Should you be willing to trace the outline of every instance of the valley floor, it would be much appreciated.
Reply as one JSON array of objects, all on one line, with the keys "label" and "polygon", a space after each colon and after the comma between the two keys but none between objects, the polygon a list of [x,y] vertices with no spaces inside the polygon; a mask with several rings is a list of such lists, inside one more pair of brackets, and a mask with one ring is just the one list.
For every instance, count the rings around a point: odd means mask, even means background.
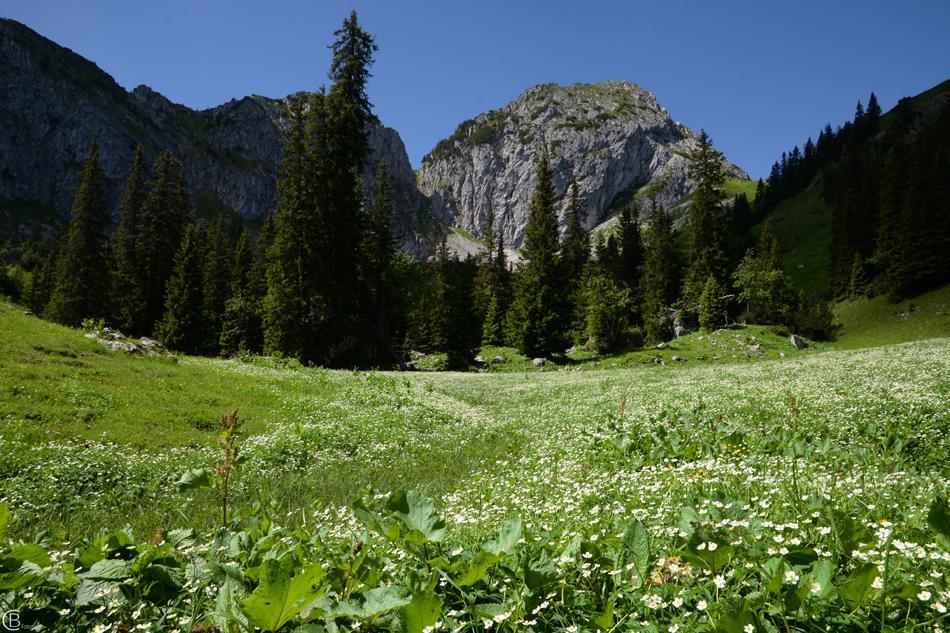
[{"label": "valley floor", "polygon": [[950,554],[930,533],[925,516],[933,499],[950,491],[950,337],[853,351],[830,350],[750,363],[707,365],[692,363],[602,371],[463,374],[346,372],[284,366],[273,360],[148,359],[111,353],[73,331],[40,321],[9,305],[0,307],[0,474],[0,502],[10,506],[12,535],[29,538],[42,531],[67,544],[127,525],[140,539],[172,525],[211,530],[219,519],[218,500],[210,489],[179,493],[174,483],[186,469],[214,465],[217,418],[234,407],[245,422],[239,441],[241,457],[230,504],[238,518],[265,511],[280,526],[319,527],[328,539],[351,540],[365,529],[350,509],[354,500],[411,488],[433,499],[454,541],[467,547],[493,533],[507,516],[520,515],[527,535],[551,540],[553,549],[615,537],[629,520],[640,519],[659,551],[678,552],[695,525],[706,525],[722,544],[731,543],[735,569],[759,563],[787,548],[834,552],[842,547],[824,528],[840,516],[871,532],[852,544],[859,559],[877,562],[893,543],[918,543],[914,552],[894,549],[905,585],[920,588],[948,569]]}]

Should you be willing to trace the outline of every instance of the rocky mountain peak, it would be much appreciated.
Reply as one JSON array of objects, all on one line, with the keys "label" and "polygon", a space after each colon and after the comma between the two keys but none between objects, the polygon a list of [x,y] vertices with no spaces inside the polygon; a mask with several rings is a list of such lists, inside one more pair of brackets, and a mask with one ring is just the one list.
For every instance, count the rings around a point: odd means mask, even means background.
[{"label": "rocky mountain peak", "polygon": [[[555,190],[562,199],[561,224],[566,225],[568,186],[575,177],[584,203],[584,218],[589,229],[609,219],[634,197],[653,196],[668,208],[693,188],[688,173],[688,157],[697,135],[681,123],[674,122],[652,93],[628,81],[607,81],[602,83],[562,85],[547,83],[529,88],[511,103],[461,123],[452,136],[440,142],[424,159],[417,178],[422,192],[431,198],[434,214],[476,236],[481,235],[490,207],[500,219],[502,232],[508,245],[521,246],[535,182],[535,159],[545,149],[552,154]],[[747,178],[744,172],[728,162],[725,169],[734,177]]]}]

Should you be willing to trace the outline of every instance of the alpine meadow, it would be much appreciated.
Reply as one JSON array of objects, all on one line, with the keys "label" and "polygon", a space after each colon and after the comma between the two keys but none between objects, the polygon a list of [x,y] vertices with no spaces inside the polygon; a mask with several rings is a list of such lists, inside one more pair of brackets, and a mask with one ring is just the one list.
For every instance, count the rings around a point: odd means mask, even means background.
[{"label": "alpine meadow", "polygon": [[[673,93],[708,107],[711,133],[676,121],[650,90],[628,80],[522,85],[516,98],[459,123],[452,134],[435,143],[436,111],[456,100],[396,90],[421,125],[407,145],[374,103],[390,41],[399,65],[426,44],[378,4],[308,27],[329,63],[323,83],[313,59],[299,57],[271,74],[284,79],[303,67],[312,85],[281,99],[253,95],[201,110],[178,104],[143,84],[129,91],[96,64],[17,21],[26,18],[64,35],[94,27],[105,61],[129,69],[106,35],[143,46],[200,28],[215,34],[206,7],[177,6],[189,20],[168,22],[158,8],[87,6],[93,19],[63,20],[45,0],[0,25],[0,630],[205,633],[391,631],[400,633],[544,631],[673,633],[950,632],[950,78],[902,99],[898,65],[856,64],[854,74],[886,87],[849,96],[855,111],[835,123],[814,120],[810,138],[776,114],[787,145],[774,147],[759,180],[733,162],[755,135],[729,138],[709,92]],[[255,10],[215,1],[220,14],[251,20],[267,47],[289,46],[296,12],[325,14],[331,6]],[[460,64],[483,17],[452,7],[433,12],[433,29],[450,29],[458,45],[444,61]],[[179,53],[209,90],[216,80],[200,69],[229,59],[183,52],[244,44],[221,28],[222,42],[179,39],[180,52],[152,60],[172,67]],[[524,67],[557,78],[557,34],[502,43],[500,50],[536,60]],[[720,89],[748,109],[782,86],[759,75],[749,86],[722,75]],[[946,7],[922,7],[894,20],[940,22]],[[615,67],[587,56],[580,79],[609,75]],[[602,45],[579,21],[572,52]],[[230,61],[241,81],[254,82],[265,66]],[[679,56],[656,53],[649,63],[675,75]],[[486,82],[472,68],[468,113]],[[725,49],[754,56],[733,30]],[[425,132],[430,152],[417,155],[415,135]],[[560,12],[538,23],[568,25]],[[484,66],[495,54],[474,51]]]}]

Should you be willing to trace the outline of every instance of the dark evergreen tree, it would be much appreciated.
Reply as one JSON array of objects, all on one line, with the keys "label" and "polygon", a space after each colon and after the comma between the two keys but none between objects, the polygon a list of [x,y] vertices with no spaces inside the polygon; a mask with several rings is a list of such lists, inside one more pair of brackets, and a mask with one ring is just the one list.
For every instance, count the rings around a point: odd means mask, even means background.
[{"label": "dark evergreen tree", "polygon": [[561,266],[564,282],[566,286],[567,314],[573,321],[573,328],[579,333],[584,329],[586,317],[585,302],[585,270],[590,259],[591,249],[590,236],[583,224],[582,213],[582,205],[579,195],[576,180],[571,181],[567,226],[561,246]]},{"label": "dark evergreen tree", "polygon": [[77,326],[86,318],[106,317],[109,313],[109,297],[110,283],[108,226],[109,222],[104,186],[104,174],[99,164],[97,143],[93,141],[73,203],[68,235],[58,259],[56,276],[50,299],[45,311],[46,318],[66,325]]},{"label": "dark evergreen tree", "polygon": [[50,301],[56,279],[57,261],[60,248],[58,241],[54,241],[40,263],[35,269],[27,293],[27,305],[36,315],[42,315]]},{"label": "dark evergreen tree", "polygon": [[144,281],[144,306],[141,331],[151,332],[165,311],[165,288],[173,270],[174,257],[181,242],[183,233],[191,218],[190,202],[187,195],[181,163],[166,152],[161,152],[156,159],[153,179],[143,207],[143,215],[137,240],[141,277]]},{"label": "dark evergreen tree", "polygon": [[530,357],[543,357],[561,353],[567,347],[569,320],[564,313],[563,283],[560,271],[558,229],[551,169],[548,155],[545,151],[539,159],[537,182],[530,209],[522,251],[525,261],[521,266],[516,277],[516,292],[510,313],[509,323],[513,341],[522,353]]},{"label": "dark evergreen tree", "polygon": [[320,276],[324,284],[320,293],[326,302],[326,321],[317,336],[326,363],[337,365],[358,363],[364,346],[359,345],[366,327],[361,321],[367,310],[359,305],[367,295],[359,276],[364,212],[360,176],[369,154],[367,131],[368,124],[375,119],[366,92],[366,88],[376,47],[373,37],[362,29],[358,22],[356,13],[352,12],[335,34],[335,40],[331,47],[333,55],[329,74],[332,84],[326,99],[326,153],[322,161],[323,183],[326,189],[326,204],[322,205],[321,230],[326,235],[326,246],[322,254],[324,271]]},{"label": "dark evergreen tree", "polygon": [[643,247],[639,224],[640,211],[638,205],[626,205],[621,211],[618,224],[618,233],[620,256],[619,280],[628,288],[633,289],[638,287],[640,271],[643,261]]},{"label": "dark evergreen tree", "polygon": [[114,244],[114,272],[112,286],[114,321],[117,327],[129,334],[151,333],[146,328],[145,318],[146,300],[146,282],[143,276],[140,248],[141,226],[143,219],[143,206],[146,198],[145,177],[145,167],[142,145],[137,145],[135,152],[133,162],[120,207],[119,222]]},{"label": "dark evergreen tree", "polygon": [[749,250],[734,271],[733,278],[740,304],[744,310],[744,317],[747,322],[756,323],[782,323],[788,314],[794,307],[794,299],[781,264],[778,242],[766,221],[755,248]]},{"label": "dark evergreen tree", "polygon": [[194,354],[203,351],[207,343],[208,331],[204,312],[203,287],[203,271],[205,232],[199,225],[191,224],[186,227],[179,249],[174,257],[173,272],[167,284],[164,315],[156,327],[156,336],[169,348],[181,352]]},{"label": "dark evergreen tree", "polygon": [[379,161],[375,174],[373,203],[369,208],[364,235],[364,244],[362,250],[362,265],[367,295],[365,303],[368,309],[367,318],[379,351],[377,358],[380,362],[401,365],[401,360],[395,348],[392,338],[396,304],[393,268],[396,252],[392,231],[393,204],[390,178],[386,161]]},{"label": "dark evergreen tree", "polygon": [[699,326],[705,330],[713,330],[724,324],[725,307],[724,305],[723,290],[715,276],[709,275],[704,285],[702,293],[699,301],[698,316]]},{"label": "dark evergreen tree", "polygon": [[481,252],[478,257],[478,270],[475,281],[474,301],[476,310],[483,325],[495,290],[495,249],[497,238],[495,228],[495,215],[493,209],[489,207],[483,232],[483,239],[486,245],[485,251]]},{"label": "dark evergreen tree", "polygon": [[284,155],[278,178],[278,210],[274,218],[273,238],[267,257],[267,292],[262,302],[264,353],[294,357],[306,362],[319,362],[324,360],[318,337],[328,318],[327,279],[330,251],[320,252],[320,246],[332,240],[321,231],[327,227],[321,220],[317,196],[312,188],[313,179],[321,176],[317,159],[325,153],[308,151],[306,126],[310,125],[310,136],[321,136],[316,130],[325,120],[322,112],[324,100],[319,94],[310,101],[309,121],[305,121],[303,97],[292,98],[289,111],[291,124],[285,140]]},{"label": "dark evergreen tree", "polygon": [[643,300],[641,310],[648,339],[653,342],[667,341],[671,334],[671,325],[668,318],[669,312],[676,299],[678,285],[676,259],[672,231],[672,221],[662,206],[654,204],[646,235],[644,263],[641,276],[641,284]]},{"label": "dark evergreen tree", "polygon": [[718,281],[723,278],[725,271],[725,257],[721,232],[721,188],[724,178],[721,153],[715,150],[708,135],[703,130],[698,140],[698,145],[691,157],[690,171],[696,185],[691,202],[688,219],[689,242],[688,269],[682,295],[688,304],[698,302],[710,274]]},{"label": "dark evergreen tree", "polygon": [[226,303],[231,295],[232,287],[231,273],[234,265],[232,248],[226,232],[223,217],[218,217],[206,233],[206,242],[204,259],[202,296],[203,300],[203,312],[206,324],[205,328],[208,338],[202,351],[215,356],[218,352]]}]

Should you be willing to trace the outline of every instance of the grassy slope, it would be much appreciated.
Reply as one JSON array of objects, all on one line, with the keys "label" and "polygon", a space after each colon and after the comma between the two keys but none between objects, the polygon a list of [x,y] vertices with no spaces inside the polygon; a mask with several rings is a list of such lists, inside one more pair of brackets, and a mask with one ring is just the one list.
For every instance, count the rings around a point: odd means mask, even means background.
[{"label": "grassy slope", "polygon": [[[828,270],[830,263],[831,211],[820,195],[820,185],[815,184],[799,194],[782,202],[768,217],[768,221],[779,242],[786,271],[794,287],[816,294],[823,294],[829,290]],[[752,230],[757,235],[762,228],[761,223]]]},{"label": "grassy slope", "polygon": [[[239,362],[186,358],[176,362],[111,353],[84,339],[80,332],[46,323],[0,303],[0,448],[7,457],[0,465],[0,502],[8,502],[23,522],[18,529],[60,528],[73,538],[96,525],[132,524],[138,531],[152,530],[155,524],[213,524],[215,502],[211,494],[178,495],[170,483],[185,469],[213,463],[216,418],[236,405],[247,422],[242,443],[254,484],[236,491],[238,503],[267,502],[296,522],[303,502],[309,507],[352,502],[367,486],[380,491],[412,486],[436,497],[476,483],[499,465],[538,458],[530,456],[549,427],[562,435],[611,418],[621,393],[630,393],[630,405],[643,415],[673,406],[690,408],[701,399],[731,420],[749,420],[779,412],[789,389],[826,408],[827,388],[863,365],[855,352],[797,353],[782,340],[755,328],[688,337],[659,352],[645,351],[641,359],[624,356],[601,363],[600,368],[630,366],[616,371],[554,373],[538,371],[483,375],[444,373],[387,374],[270,367]],[[647,355],[690,357],[715,348],[724,353],[723,363],[691,361],[660,366],[645,364]],[[725,362],[743,360],[735,336],[756,337],[769,361],[757,363]],[[944,363],[948,343],[936,341],[913,348],[929,362]],[[851,410],[864,389],[834,390],[835,407]]]},{"label": "grassy slope", "polygon": [[895,304],[888,302],[885,297],[840,302],[836,307],[836,314],[843,326],[834,346],[841,349],[852,349],[892,344],[908,341],[950,336],[950,285]]}]

